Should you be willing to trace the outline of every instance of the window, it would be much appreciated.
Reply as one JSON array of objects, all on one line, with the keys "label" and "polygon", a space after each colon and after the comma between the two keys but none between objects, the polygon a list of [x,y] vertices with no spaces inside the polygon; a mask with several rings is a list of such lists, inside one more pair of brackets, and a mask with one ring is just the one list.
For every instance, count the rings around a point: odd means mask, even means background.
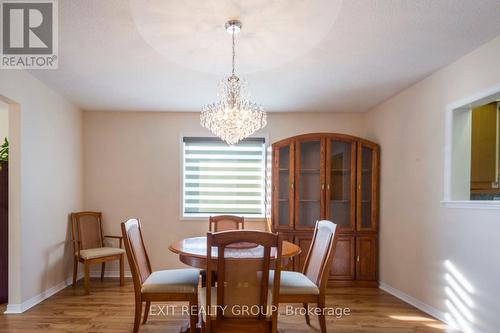
[{"label": "window", "polygon": [[444,202],[448,208],[469,208],[500,209],[500,85],[481,93],[448,105],[446,114],[445,167]]},{"label": "window", "polygon": [[265,140],[261,138],[251,138],[244,140],[236,145],[230,146],[216,138],[184,137],[183,142],[183,205],[182,209],[184,217],[203,217],[211,215],[226,214],[242,215],[248,217],[263,217],[265,209]]},{"label": "window", "polygon": [[490,103],[472,108],[471,113],[471,165],[470,200],[500,200],[499,173],[499,144],[500,140],[499,131],[499,121],[500,103],[495,101]]}]

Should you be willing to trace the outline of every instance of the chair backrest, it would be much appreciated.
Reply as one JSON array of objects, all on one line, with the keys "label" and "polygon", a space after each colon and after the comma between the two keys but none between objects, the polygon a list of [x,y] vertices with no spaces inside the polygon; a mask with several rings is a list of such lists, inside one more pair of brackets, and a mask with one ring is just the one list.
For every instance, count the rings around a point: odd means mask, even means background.
[{"label": "chair backrest", "polygon": [[144,243],[141,225],[139,219],[135,218],[122,223],[121,226],[126,252],[133,279],[135,290],[140,292],[140,288],[144,282],[150,275],[152,272],[150,263]]},{"label": "chair backrest", "polygon": [[102,212],[77,212],[71,214],[72,226],[72,235],[76,252],[79,250],[103,247],[102,224]]},{"label": "chair backrest", "polygon": [[217,216],[209,216],[209,232],[219,232],[224,231],[239,230],[244,229],[244,218],[240,216],[228,215],[221,215]]},{"label": "chair backrest", "polygon": [[[213,311],[216,307],[217,315],[216,321],[228,319],[233,320],[238,319],[253,320],[257,321],[267,320],[277,324],[277,310],[280,280],[281,262],[282,239],[280,235],[258,231],[238,230],[240,231],[229,231],[207,234],[207,286],[212,286],[212,271],[217,271],[217,304],[211,304],[211,288],[207,288],[205,309]],[[241,253],[251,254],[252,259],[241,259]],[[238,244],[244,244],[248,247],[254,245],[254,247],[243,249],[237,249]],[[273,289],[271,294],[269,289],[270,275],[273,280]],[[274,260],[274,275],[271,274],[271,260]],[[212,258],[217,255],[217,266],[212,264]],[[241,310],[246,308],[255,310],[245,313]]]},{"label": "chair backrest", "polygon": [[336,235],[336,224],[330,221],[325,220],[317,221],[314,234],[306,260],[302,272],[322,290],[326,287],[330,266],[334,255]]}]

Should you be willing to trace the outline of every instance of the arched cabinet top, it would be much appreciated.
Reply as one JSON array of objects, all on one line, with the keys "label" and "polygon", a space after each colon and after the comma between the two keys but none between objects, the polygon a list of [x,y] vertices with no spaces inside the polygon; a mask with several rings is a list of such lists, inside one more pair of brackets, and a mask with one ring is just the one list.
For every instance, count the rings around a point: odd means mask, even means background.
[{"label": "arched cabinet top", "polygon": [[326,138],[330,139],[334,139],[342,141],[360,142],[369,146],[378,148],[379,146],[378,144],[369,140],[359,137],[346,134],[338,133],[323,133],[310,133],[298,135],[290,137],[275,142],[271,145],[281,146],[294,141],[305,141],[309,139]]}]

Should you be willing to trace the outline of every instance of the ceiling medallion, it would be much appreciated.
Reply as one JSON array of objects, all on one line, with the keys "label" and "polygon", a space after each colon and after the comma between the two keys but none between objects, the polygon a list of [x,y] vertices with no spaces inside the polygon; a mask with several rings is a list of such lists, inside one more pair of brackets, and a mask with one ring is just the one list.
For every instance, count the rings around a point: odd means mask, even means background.
[{"label": "ceiling medallion", "polygon": [[267,123],[266,114],[262,106],[249,100],[250,96],[246,88],[246,83],[235,75],[235,35],[241,31],[242,23],[238,20],[230,20],[225,25],[227,31],[232,37],[232,71],[230,76],[226,79],[222,80],[219,86],[218,101],[207,105],[203,106],[200,118],[201,125],[208,129],[224,141],[230,145],[234,145],[243,139],[251,135],[261,128],[265,127]]}]

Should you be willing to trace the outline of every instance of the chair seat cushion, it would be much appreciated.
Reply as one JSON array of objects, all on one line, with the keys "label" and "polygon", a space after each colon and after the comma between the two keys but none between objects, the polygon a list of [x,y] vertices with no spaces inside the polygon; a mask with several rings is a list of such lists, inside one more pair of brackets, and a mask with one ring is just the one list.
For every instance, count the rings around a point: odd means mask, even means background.
[{"label": "chair seat cushion", "polygon": [[200,273],[198,269],[173,269],[169,270],[155,271],[146,279],[142,286],[141,291],[143,293],[196,293],[198,285]]},{"label": "chair seat cushion", "polygon": [[[90,249],[80,250],[80,257],[84,259],[93,259],[98,258],[115,255],[124,254],[126,250],[119,248],[107,247],[103,247],[101,248],[94,248]],[[78,253],[75,254],[78,255]]]},{"label": "chair seat cushion", "polygon": [[[280,295],[319,295],[320,292],[318,287],[306,276],[302,273],[289,271],[282,271],[280,278]],[[270,285],[272,286],[274,275],[274,270],[270,274]]]}]

